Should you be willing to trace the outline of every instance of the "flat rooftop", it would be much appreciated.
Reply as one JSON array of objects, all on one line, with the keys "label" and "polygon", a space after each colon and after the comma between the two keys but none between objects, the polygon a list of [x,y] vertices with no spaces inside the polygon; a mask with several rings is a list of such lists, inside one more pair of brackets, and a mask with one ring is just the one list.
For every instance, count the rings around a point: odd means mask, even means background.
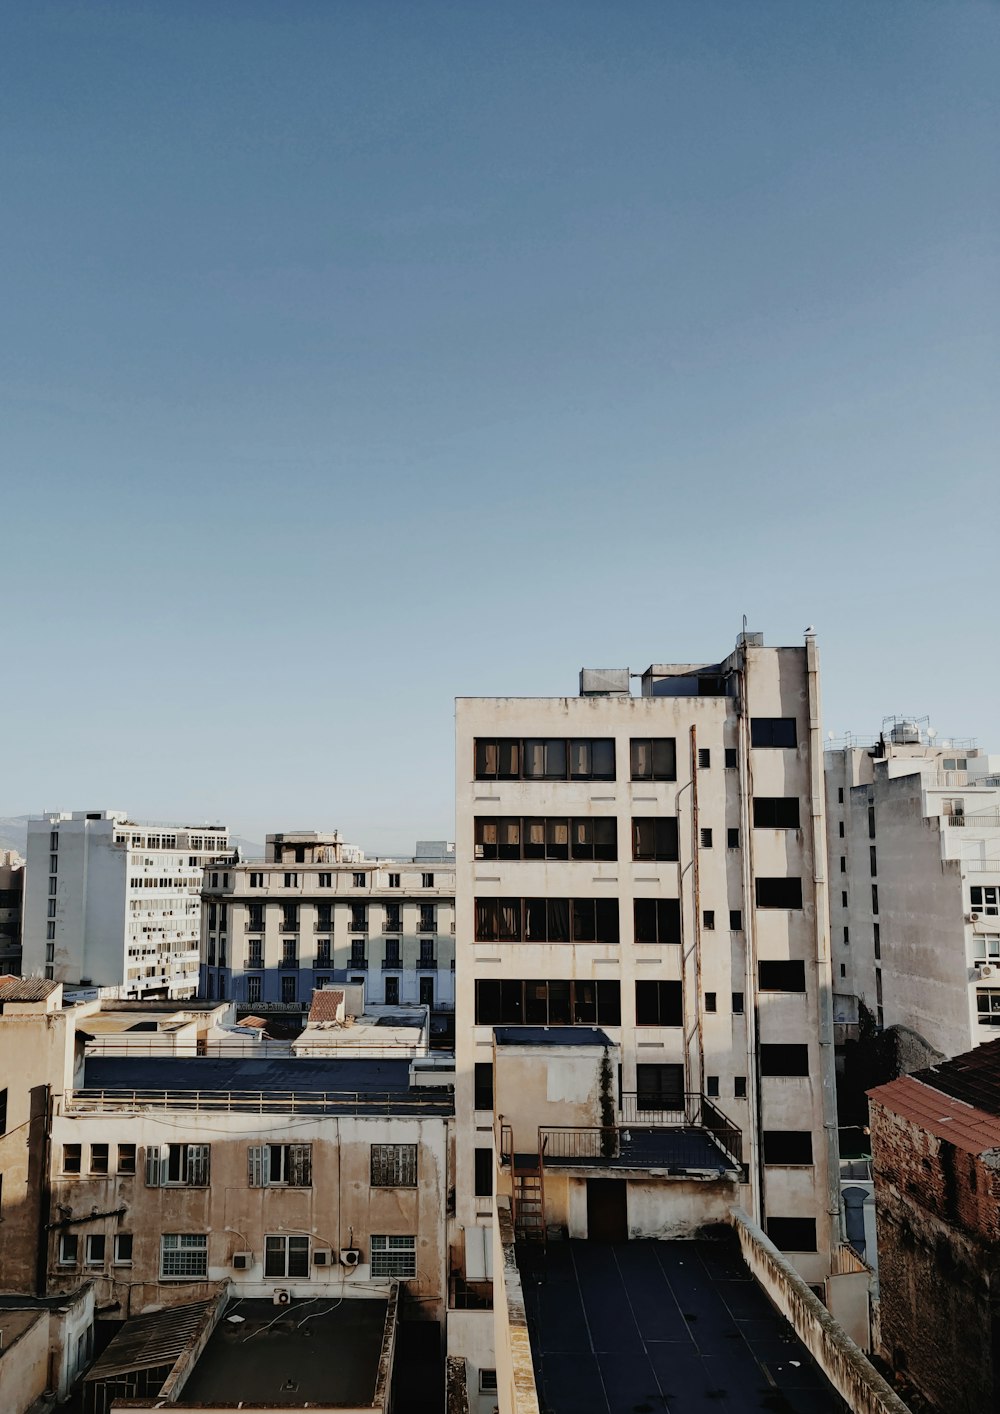
[{"label": "flat rooftop", "polygon": [[720,1176],[738,1170],[739,1165],[718,1146],[708,1131],[700,1128],[642,1129],[636,1126],[629,1126],[620,1132],[619,1153],[613,1157],[563,1156],[545,1153],[545,1168],[570,1167],[619,1169],[666,1170],[680,1176],[689,1171],[700,1174],[715,1171]]},{"label": "flat rooftop", "polygon": [[639,1411],[674,1414],[842,1414],[843,1405],[781,1315],[777,1313],[751,1275],[733,1241],[646,1241],[605,1244],[581,1240],[516,1246],[540,1406],[552,1414],[634,1414]]},{"label": "flat rooftop", "polygon": [[232,1301],[218,1324],[176,1400],[180,1406],[211,1404],[293,1407],[309,1404],[359,1406],[373,1404],[388,1302],[378,1299],[349,1300],[323,1299],[294,1301],[289,1307],[276,1308],[267,1298]]},{"label": "flat rooftop", "polygon": [[[106,1057],[96,1056],[85,1059],[84,1087],[77,1092],[84,1101],[88,1091],[169,1092],[175,1097],[186,1092],[201,1092],[201,1101],[192,1096],[191,1107],[201,1107],[207,1093],[218,1092],[230,1095],[230,1108],[259,1109],[262,1098],[270,1110],[280,1108],[282,1096],[295,1096],[295,1109],[308,1111],[312,1102],[318,1112],[383,1113],[397,1103],[402,1111],[417,1106],[425,1112],[452,1113],[453,1099],[449,1093],[409,1089],[409,1059],[329,1059],[325,1057]],[[238,1097],[241,1093],[247,1097],[242,1107]]]},{"label": "flat rooftop", "polygon": [[589,1046],[614,1048],[615,1044],[600,1028],[581,1026],[506,1026],[493,1028],[497,1045],[522,1045],[542,1047]]}]

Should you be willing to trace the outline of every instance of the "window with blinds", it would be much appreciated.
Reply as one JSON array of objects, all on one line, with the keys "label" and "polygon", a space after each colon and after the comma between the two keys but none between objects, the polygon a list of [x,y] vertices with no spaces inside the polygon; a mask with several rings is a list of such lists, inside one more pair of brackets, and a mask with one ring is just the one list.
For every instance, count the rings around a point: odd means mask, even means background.
[{"label": "window with blinds", "polygon": [[248,1147],[248,1181],[250,1187],[311,1187],[312,1180],[310,1144],[283,1144],[279,1145],[257,1145]]},{"label": "window with blinds", "polygon": [[371,1187],[417,1187],[417,1146],[413,1144],[372,1144],[371,1149]]}]

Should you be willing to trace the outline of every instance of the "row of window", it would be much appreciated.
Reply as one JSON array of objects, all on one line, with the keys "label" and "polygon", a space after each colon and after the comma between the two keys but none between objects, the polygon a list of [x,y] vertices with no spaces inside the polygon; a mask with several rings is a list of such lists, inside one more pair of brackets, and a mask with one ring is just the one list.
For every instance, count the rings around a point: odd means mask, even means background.
[{"label": "row of window", "polygon": [[[509,779],[514,780],[616,780],[616,752],[614,738],[476,738],[474,745],[474,773],[477,780]],[[632,780],[676,781],[676,739],[668,737],[630,739],[630,775]],[[751,723],[751,746],[757,748],[793,748],[797,746],[797,731],[795,718],[752,718]],[[710,768],[710,748],[700,748],[698,755],[699,769]],[[726,750],[726,767],[736,767],[736,750],[732,748]]]},{"label": "row of window", "polygon": [[[475,1020],[480,1025],[520,1025],[621,1024],[621,998],[619,981],[594,982],[526,979],[479,979],[476,983]],[[683,1021],[682,982],[669,980],[635,981],[636,1026],[680,1026]],[[805,993],[805,962],[759,962],[759,983],[761,992]],[[743,1010],[744,994],[732,993],[733,1009],[738,1015]],[[717,994],[706,992],[707,1010],[717,1010]]]},{"label": "row of window", "polygon": [[[318,903],[313,923],[313,932],[335,932],[336,905]],[[369,904],[350,903],[347,927],[351,932],[367,932],[369,928]],[[298,903],[282,903],[279,931],[287,933],[300,931],[300,911]],[[435,932],[439,930],[436,904],[418,904],[417,932]],[[261,903],[249,903],[246,909],[245,932],[265,932],[265,905]],[[382,932],[403,932],[401,905],[383,905]],[[227,926],[226,905],[217,906],[213,902],[208,908],[208,926],[210,931],[224,931]],[[272,919],[276,905],[270,905]]]},{"label": "row of window", "polygon": [[[433,969],[437,968],[437,956],[434,940],[420,940],[418,956],[412,962],[416,968]],[[282,969],[298,968],[300,964],[297,939],[285,939],[277,965]],[[247,939],[246,968],[261,969],[265,968],[263,939]],[[400,939],[384,939],[383,963],[390,967],[402,967]],[[328,967],[332,965],[331,939],[317,939],[314,964],[307,961],[305,966]],[[359,948],[352,945],[347,966],[367,968],[367,958],[364,944]],[[210,938],[207,950],[207,962],[212,966],[215,962],[215,940]]]},{"label": "row of window", "polygon": [[[322,989],[333,984],[333,977],[316,973],[312,981],[307,980],[307,997],[299,997],[299,979],[297,973],[279,977],[280,999],[284,1004],[310,999],[313,989]],[[251,972],[242,978],[242,999],[251,1004],[263,1002],[263,975]],[[435,1003],[435,976],[431,974],[418,977],[418,1003],[432,1007]],[[400,1001],[400,977],[386,975],[383,979],[383,1001],[388,1005],[398,1005]],[[207,972],[207,997],[212,1000],[215,988],[214,973]],[[348,966],[366,970],[366,960],[352,957]],[[382,968],[397,967],[403,970],[400,960],[387,959]],[[366,981],[363,975],[354,976],[349,973],[348,980],[358,985]],[[226,984],[224,977],[219,975],[219,998],[222,999]],[[374,989],[369,987],[368,997],[374,1001]],[[417,969],[424,965],[418,962]]]},{"label": "row of window", "polygon": [[[592,899],[480,897],[475,900],[475,942],[590,942],[618,944],[620,939],[618,898]],[[635,943],[681,943],[681,916],[679,899],[635,899],[633,905],[633,934]],[[757,908],[802,909],[801,878],[756,878],[754,883]],[[737,931],[742,927],[742,911],[730,910],[730,928]],[[715,928],[714,909],[703,914],[703,927]]]},{"label": "row of window", "polygon": [[[186,1233],[165,1233],[160,1237],[160,1280],[204,1280],[208,1274],[208,1234]],[[264,1278],[310,1278],[312,1241],[307,1235],[266,1234],[264,1238]],[[372,1278],[412,1278],[416,1276],[416,1235],[373,1234],[370,1240],[370,1264]],[[107,1236],[93,1232],[85,1237],[84,1262],[87,1267],[104,1267],[108,1253]],[[80,1238],[76,1233],[64,1232],[59,1237],[58,1260],[60,1266],[75,1266],[79,1264]],[[132,1233],[118,1232],[113,1237],[113,1265],[131,1266],[133,1258],[133,1237]]]},{"label": "row of window", "polygon": [[[181,1142],[146,1146],[144,1172],[146,1185],[152,1187],[208,1187],[210,1180],[210,1144]],[[248,1183],[250,1187],[310,1187],[312,1183],[312,1145],[308,1143],[250,1145],[247,1149]],[[372,1144],[370,1152],[370,1182],[372,1187],[417,1187],[417,1144]],[[105,1143],[90,1144],[88,1173],[101,1176],[110,1172],[110,1146]],[[65,1175],[82,1173],[83,1145],[78,1142],[63,1145],[62,1171]],[[117,1148],[117,1174],[134,1175],[137,1170],[137,1149],[135,1144],[119,1144]]]},{"label": "row of window", "polygon": [[[279,872],[249,871],[249,885],[251,889],[264,888],[271,884],[286,888],[298,888],[301,879],[311,883],[313,876],[296,870]],[[366,889],[379,883],[374,873],[354,872],[351,887],[358,889]],[[334,888],[334,872],[318,871],[315,876],[315,887],[320,888]],[[436,887],[436,876],[434,872],[422,872],[420,887],[429,889]],[[222,885],[218,874],[212,873],[210,877],[210,887],[228,888],[228,874],[221,875]],[[401,873],[388,873],[386,886],[391,889],[401,889]],[[294,862],[305,863],[304,855]]]}]

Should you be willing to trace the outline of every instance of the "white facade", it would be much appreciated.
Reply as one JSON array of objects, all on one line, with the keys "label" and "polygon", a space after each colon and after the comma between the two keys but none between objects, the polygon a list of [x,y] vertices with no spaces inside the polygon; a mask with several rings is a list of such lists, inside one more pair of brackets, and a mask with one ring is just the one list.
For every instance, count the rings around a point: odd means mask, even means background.
[{"label": "white facade", "polygon": [[[734,1197],[767,1225],[809,1281],[822,1281],[830,1271],[831,1244],[837,1242],[837,1161],[818,657],[814,639],[797,648],[764,648],[756,635],[748,635],[721,665],[656,665],[643,674],[642,697],[623,693],[551,699],[458,699],[457,706],[456,912],[458,957],[456,1020],[457,1212],[469,1282],[487,1277],[492,1203],[475,1193],[476,1149],[493,1149],[496,1117],[490,1098],[495,1026],[595,1025],[609,1037],[621,1066],[616,1121],[642,1125],[642,1113],[663,1087],[706,1096],[743,1135],[744,1178]],[[525,1079],[523,1103],[537,1113],[572,1084],[552,1051],[539,1053],[537,1094]],[[661,1228],[672,1228],[670,1185],[657,1189]],[[649,1231],[649,1214],[631,1214],[630,1229]],[[798,1158],[778,1157],[788,1136]],[[765,1154],[764,1132],[779,1136]]]},{"label": "white facade", "polygon": [[205,865],[228,850],[228,832],[223,826],[181,826],[135,823],[122,811],[52,813],[29,821],[23,928],[23,972],[71,984],[120,988],[123,996],[191,997],[197,993],[201,879]]},{"label": "white facade", "polygon": [[364,983],[366,1002],[392,1005],[417,1003],[449,1012],[454,1006],[454,857],[442,848],[428,849],[405,861],[367,859],[362,851],[343,842],[338,833],[288,832],[267,836],[266,860],[232,863],[207,870],[204,877],[201,950],[203,994],[210,999],[225,996],[246,1007],[307,1011],[314,990],[345,982]]},{"label": "white facade", "polygon": [[880,1026],[904,1025],[919,1033],[929,1045],[951,1057],[997,1036],[1000,1019],[1000,757],[955,742],[936,744],[917,723],[898,723],[870,746],[850,745],[826,752],[835,1014],[850,1023],[855,998],[861,998]]}]

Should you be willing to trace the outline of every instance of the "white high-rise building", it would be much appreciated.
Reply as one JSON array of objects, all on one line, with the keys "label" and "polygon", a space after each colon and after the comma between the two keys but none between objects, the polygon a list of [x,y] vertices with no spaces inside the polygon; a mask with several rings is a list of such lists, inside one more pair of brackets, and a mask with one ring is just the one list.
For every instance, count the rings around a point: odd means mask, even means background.
[{"label": "white high-rise building", "polygon": [[120,988],[122,997],[191,997],[197,994],[199,969],[200,897],[204,866],[228,851],[228,830],[223,826],[180,826],[134,822],[120,810],[45,814],[29,821],[23,921],[23,972],[72,985]]},{"label": "white high-rise building", "polygon": [[825,757],[835,1021],[852,1025],[859,997],[881,1027],[900,1025],[917,1032],[932,1047],[951,1057],[997,1036],[1000,1023],[1000,756],[984,753],[972,741],[938,740],[924,719],[888,718],[878,739],[837,743]]}]

